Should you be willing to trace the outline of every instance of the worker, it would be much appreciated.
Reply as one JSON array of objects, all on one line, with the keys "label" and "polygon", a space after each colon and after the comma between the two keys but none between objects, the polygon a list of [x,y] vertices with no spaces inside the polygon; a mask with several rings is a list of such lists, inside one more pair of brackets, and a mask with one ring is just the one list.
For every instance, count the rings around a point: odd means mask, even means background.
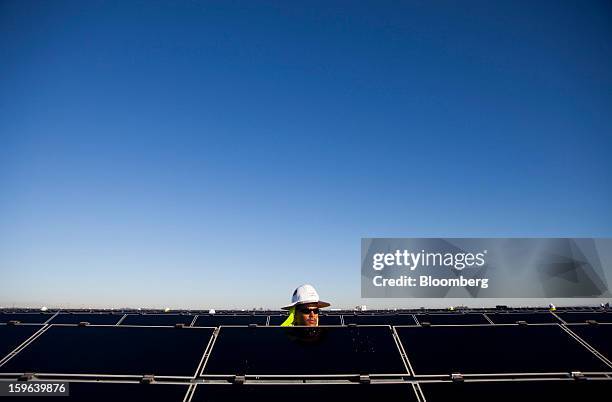
[{"label": "worker", "polygon": [[280,326],[304,326],[315,327],[319,325],[319,316],[320,308],[329,307],[331,303],[321,301],[317,292],[314,287],[308,284],[304,284],[295,289],[292,296],[291,304],[290,304],[281,308],[285,310],[289,310],[289,314],[286,320]]}]

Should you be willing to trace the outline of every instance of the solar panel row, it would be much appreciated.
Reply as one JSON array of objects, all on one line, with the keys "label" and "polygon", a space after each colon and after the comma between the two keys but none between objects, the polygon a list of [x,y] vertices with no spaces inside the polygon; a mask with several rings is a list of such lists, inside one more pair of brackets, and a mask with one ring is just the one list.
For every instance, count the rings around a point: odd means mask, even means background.
[{"label": "solar panel row", "polygon": [[407,370],[393,336],[390,326],[379,326],[377,327],[342,327],[296,328],[262,327],[245,329],[237,327],[222,327],[212,349],[211,356],[205,365],[204,374],[211,375],[245,375],[249,374],[264,375],[367,374],[371,373],[388,374],[406,374]]},{"label": "solar panel row", "polygon": [[[339,325],[343,324],[372,325],[416,325],[423,322],[435,325],[444,325],[497,324],[515,323],[519,321],[524,321],[530,323],[584,323],[591,320],[603,323],[612,323],[612,313],[596,312],[562,312],[554,314],[548,313],[449,313],[409,314],[353,315],[320,315],[320,325]],[[10,321],[18,321],[26,323],[75,324],[82,322],[98,325],[117,325],[172,326],[178,324],[198,326],[242,325],[254,324],[259,325],[279,325],[285,320],[286,316],[280,315],[210,315],[177,314],[120,314],[98,313],[62,313],[58,314],[42,313],[0,313],[0,323],[6,323]]]},{"label": "solar panel row", "polygon": [[[215,337],[213,328],[189,327],[182,328],[166,327],[93,326],[57,325],[0,325],[0,373],[34,373],[107,376],[112,375],[194,377],[203,361],[202,376],[255,375],[259,376],[382,375],[428,375],[447,376],[452,373],[481,374],[600,372],[612,373],[610,342],[612,338],[612,324],[593,325],[575,324],[565,327],[556,324],[522,325],[488,325],[473,326],[346,326],[310,328],[302,327],[221,327]],[[35,337],[17,354],[7,355],[35,333]]]},{"label": "solar panel row", "polygon": [[[602,323],[608,316],[571,312],[561,316],[564,321],[578,323],[563,325],[550,313],[506,313],[416,314],[327,316],[349,325],[316,328],[264,326],[282,316],[221,316],[174,314],[102,314],[98,313],[52,314],[26,314],[25,318],[53,324],[0,325],[0,382],[27,373],[71,381],[70,396],[58,400],[94,401],[114,398],[155,401],[217,401],[238,400],[267,401],[285,399],[290,395],[292,400],[333,399],[364,401],[379,398],[410,401],[489,400],[494,394],[513,399],[590,400],[612,392],[612,349],[612,324],[583,324],[592,318]],[[219,329],[189,326],[197,323],[210,324],[220,316],[224,322],[246,324],[255,317],[262,326],[254,327],[223,326]],[[546,375],[583,372],[588,380],[542,380]],[[371,375],[372,384],[328,382],[334,378],[354,378]],[[242,385],[201,383],[246,375],[247,383]],[[136,382],[144,375],[154,375],[157,381],[171,380],[175,383],[140,384]],[[457,383],[448,381],[450,373],[463,373],[467,381]],[[302,378],[328,378],[326,383],[295,383]],[[114,376],[132,377],[134,382],[118,382]],[[83,321],[103,324],[82,326],[68,324]],[[488,381],[473,381],[471,375],[485,376]],[[500,379],[523,376],[522,381],[504,381]],[[362,326],[391,321],[397,325]],[[525,321],[536,325],[512,325],[517,321]],[[385,377],[397,383],[376,382]],[[100,382],[84,382],[88,376]],[[265,383],[248,383],[255,378]],[[184,328],[173,327],[176,323],[185,324]],[[285,383],[269,384],[282,378]],[[160,326],[144,326],[152,322]],[[431,381],[442,377],[447,381]],[[535,378],[525,380],[527,374]]]},{"label": "solar panel row", "polygon": [[[153,374],[159,376],[193,377],[195,373],[214,330],[210,328],[137,327],[105,326],[84,326],[51,325],[26,347],[0,366],[0,373],[43,373],[66,374],[107,375],[140,375]],[[0,333],[5,332],[11,336],[16,329],[29,328],[29,326],[6,326],[0,326]]]},{"label": "solar panel row", "polygon": [[560,326],[543,324],[526,326],[508,325],[428,327],[395,327],[415,374],[420,375],[447,375],[453,373],[473,374],[510,373],[557,373],[577,371],[586,372],[604,372],[612,370],[608,365],[573,337]]},{"label": "solar panel row", "polygon": [[0,361],[12,351],[24,342],[36,332],[42,328],[42,325],[0,325]]},{"label": "solar panel row", "polygon": [[[185,384],[148,384],[109,382],[80,382],[74,381],[69,384],[70,396],[52,397],[45,397],[44,400],[55,401],[71,401],[104,402],[117,399],[124,400],[131,400],[177,402],[185,401],[200,402],[223,402],[237,400],[247,400],[255,402],[266,402],[289,399],[296,402],[336,400],[347,400],[355,402],[369,402],[373,400],[404,401],[415,401],[424,400],[428,402],[455,401],[489,401],[493,398],[508,400],[551,400],[558,401],[601,400],[612,391],[612,379],[583,381],[567,380],[492,381],[404,383],[384,384],[258,384],[231,385],[219,384],[200,384],[193,386]],[[20,396],[19,401],[40,401],[42,397],[28,397]]]}]

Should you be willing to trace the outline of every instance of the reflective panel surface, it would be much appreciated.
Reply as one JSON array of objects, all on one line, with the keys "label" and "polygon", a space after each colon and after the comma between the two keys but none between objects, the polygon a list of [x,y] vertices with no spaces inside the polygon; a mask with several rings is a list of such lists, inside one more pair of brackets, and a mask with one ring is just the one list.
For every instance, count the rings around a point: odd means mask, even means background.
[{"label": "reflective panel surface", "polygon": [[568,325],[569,329],[575,333],[586,342],[609,360],[612,360],[612,324],[590,325]]},{"label": "reflective panel surface", "polygon": [[0,325],[0,360],[2,359],[42,327],[39,325]]},{"label": "reflective panel surface", "polygon": [[199,315],[194,325],[194,326],[207,327],[211,327],[223,325],[244,325],[255,324],[265,326],[267,321],[267,316],[261,315]]},{"label": "reflective panel surface", "polygon": [[116,314],[94,313],[60,313],[53,318],[48,324],[77,324],[81,322],[87,322],[93,325],[115,325],[125,314]]},{"label": "reflective panel surface", "polygon": [[602,361],[557,325],[530,325],[526,326],[510,325],[504,326],[491,325],[481,326],[395,327],[398,333],[407,355],[416,374],[485,373],[530,373],[588,371],[608,371],[609,369]]},{"label": "reflective panel surface", "polygon": [[428,322],[433,325],[458,325],[481,324],[490,324],[483,314],[473,313],[460,314],[454,313],[456,314],[418,314],[416,317],[419,323]]},{"label": "reflective panel surface", "polygon": [[364,325],[416,325],[413,316],[410,314],[395,314],[393,315],[344,315],[343,317],[345,325],[351,324]]},{"label": "reflective panel surface", "polygon": [[524,401],[560,401],[564,402],[575,401],[592,401],[599,400],[612,393],[612,380],[600,380],[578,381],[571,379],[569,380],[529,381],[477,382],[469,382],[421,383],[420,385],[427,402],[439,402],[454,401],[489,402],[495,400]]},{"label": "reflective panel surface", "polygon": [[274,374],[291,375],[340,374],[407,373],[389,326],[375,327],[261,327],[253,328],[221,327],[210,357],[204,369],[204,374],[253,374],[270,375]]},{"label": "reflective panel surface", "polygon": [[167,314],[129,314],[121,323],[120,325],[129,325],[152,326],[173,326],[177,324],[183,324],[189,327],[195,316],[193,315]]},{"label": "reflective panel surface", "polygon": [[193,376],[214,329],[204,328],[142,327],[100,326],[52,326],[13,358],[0,368],[0,372],[17,372],[93,374],[128,374],[141,375],[148,374],[172,376]]}]

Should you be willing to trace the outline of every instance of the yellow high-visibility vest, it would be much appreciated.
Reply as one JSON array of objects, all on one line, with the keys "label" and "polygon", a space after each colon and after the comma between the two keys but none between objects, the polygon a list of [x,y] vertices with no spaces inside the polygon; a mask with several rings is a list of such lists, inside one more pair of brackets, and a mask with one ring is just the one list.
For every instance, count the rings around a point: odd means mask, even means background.
[{"label": "yellow high-visibility vest", "polygon": [[295,314],[295,307],[291,307],[289,310],[289,314],[287,318],[281,325],[282,326],[292,326],[294,322]]}]

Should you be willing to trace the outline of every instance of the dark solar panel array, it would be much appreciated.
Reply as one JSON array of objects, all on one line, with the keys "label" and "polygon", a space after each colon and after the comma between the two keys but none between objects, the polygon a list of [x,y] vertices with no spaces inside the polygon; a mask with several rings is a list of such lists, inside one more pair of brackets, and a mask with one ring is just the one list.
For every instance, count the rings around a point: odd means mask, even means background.
[{"label": "dark solar panel array", "polygon": [[514,324],[520,321],[526,322],[530,324],[549,323],[559,323],[560,321],[553,314],[545,312],[546,313],[488,313],[487,316],[493,323],[498,324]]},{"label": "dark solar panel array", "polygon": [[526,326],[510,325],[489,325],[485,326],[395,327],[415,373],[421,375],[461,373],[537,373],[582,371],[595,372],[606,371],[610,368],[586,348],[573,338],[558,325],[530,325]]},{"label": "dark solar panel array", "polygon": [[560,312],[556,314],[564,321],[568,323],[584,323],[590,320],[599,322],[600,323],[612,323],[612,313],[588,312]]},{"label": "dark solar panel array", "polygon": [[340,315],[321,315],[319,318],[319,325],[341,325],[342,323],[342,319]]},{"label": "dark solar panel array", "polygon": [[37,331],[41,329],[42,325],[12,325],[0,324],[0,360],[7,355],[25,341]]},{"label": "dark solar panel array", "polygon": [[612,391],[612,380],[600,380],[578,381],[569,378],[569,380],[527,381],[489,381],[467,382],[441,382],[421,383],[420,387],[425,397],[428,402],[466,401],[477,402],[489,402],[493,400],[523,401],[548,401],[553,400],[557,402],[593,401],[605,399],[605,395],[610,395]]},{"label": "dark solar panel array", "polygon": [[255,315],[234,315],[236,316],[228,315],[201,315],[197,317],[194,326],[207,327],[211,327],[225,325],[247,325],[252,324],[265,326],[267,322],[267,316]]},{"label": "dark solar panel array", "polygon": [[346,325],[350,324],[363,325],[415,325],[416,323],[413,316],[408,314],[402,315],[347,315],[343,316],[345,326]]},{"label": "dark solar panel array", "polygon": [[112,314],[88,313],[78,313],[74,314],[68,313],[61,313],[54,316],[49,322],[49,324],[77,324],[81,322],[87,322],[91,324],[100,325],[116,325],[123,316],[124,315]]},{"label": "dark solar panel array", "polygon": [[416,317],[420,324],[428,322],[432,325],[458,325],[481,324],[488,324],[491,322],[482,314],[441,314],[438,313],[434,314],[417,314]]},{"label": "dark solar panel array", "polygon": [[205,374],[243,375],[247,374],[264,375],[290,375],[396,373],[407,373],[389,326],[369,327],[326,327],[310,328],[260,327],[254,328],[222,327],[218,335],[211,354],[204,370]]},{"label": "dark solar panel array", "polygon": [[98,402],[121,401],[172,402],[183,402],[189,388],[189,384],[142,384],[135,382],[91,382],[75,381],[69,382],[69,396],[31,396],[7,397],[9,401],[26,402]]},{"label": "dark solar panel array", "polygon": [[174,326],[178,324],[182,324],[188,327],[196,317],[194,315],[168,314],[129,314],[121,321],[120,325],[157,326]]},{"label": "dark solar panel array", "polygon": [[60,326],[52,325],[26,348],[0,367],[0,372],[24,373],[26,372],[71,374],[140,375],[152,374],[163,376],[193,376],[214,330],[207,328],[139,327],[103,326]]},{"label": "dark solar panel array", "polygon": [[418,401],[413,385],[406,383],[397,384],[371,384],[367,385],[359,384],[297,384],[267,385],[263,384],[236,386],[232,385],[218,385],[204,384],[196,386],[192,402],[216,402],[239,401],[261,402],[284,401],[298,402],[331,401],[369,402],[376,401]]},{"label": "dark solar panel array", "polygon": [[[507,399],[592,400],[612,392],[612,326],[609,312],[568,310],[554,312],[518,310],[514,311],[421,311],[413,312],[321,315],[319,328],[278,327],[287,316],[279,313],[255,314],[222,314],[141,312],[129,311],[124,313],[82,311],[53,313],[0,312],[0,382],[14,380],[28,373],[34,373],[34,379],[58,379],[70,382],[70,397],[44,398],[53,400],[90,401],[117,399],[159,401],[297,400],[338,400],[369,401],[378,399],[411,401],[490,400],[493,395]],[[23,401],[39,399],[19,397]]]},{"label": "dark solar panel array", "polygon": [[[549,312],[502,312],[490,311],[485,313],[467,312],[451,313],[440,311],[426,313],[364,314],[322,314],[319,318],[320,325],[418,325],[425,322],[434,325],[508,324],[523,321],[533,324],[540,323],[585,323],[591,321],[602,323],[612,323],[612,313],[604,312],[592,312],[566,311],[553,314]],[[11,321],[18,321],[22,323],[77,324],[83,321],[93,325],[173,326],[177,325],[209,327],[225,325],[280,325],[288,316],[281,314],[245,314],[143,313],[134,312],[120,313],[67,312],[52,313],[0,312],[0,323],[7,323]]]},{"label": "dark solar panel array", "polygon": [[55,314],[37,313],[0,313],[0,323],[7,323],[11,321],[18,321],[22,323],[38,323],[36,324],[44,323],[51,319]]},{"label": "dark solar panel array", "polygon": [[576,324],[569,326],[570,330],[576,334],[590,346],[609,360],[612,361],[612,324],[590,325],[584,325]]}]

